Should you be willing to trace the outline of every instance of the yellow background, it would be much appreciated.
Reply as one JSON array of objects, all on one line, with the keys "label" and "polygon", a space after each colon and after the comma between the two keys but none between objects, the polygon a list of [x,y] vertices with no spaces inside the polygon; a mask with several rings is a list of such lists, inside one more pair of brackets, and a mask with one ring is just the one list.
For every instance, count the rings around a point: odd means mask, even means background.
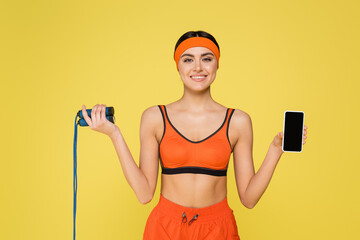
[{"label": "yellow background", "polygon": [[[137,163],[139,156],[139,130],[141,113],[149,106],[172,103],[182,96],[183,86],[172,57],[175,43],[182,34],[190,30],[204,30],[214,35],[220,45],[221,57],[217,77],[211,88],[214,99],[226,106],[243,110],[252,117],[254,131],[254,161],[256,172],[261,165],[272,139],[283,128],[283,114],[285,110],[300,110],[305,112],[305,124],[309,127],[308,138],[302,153],[284,153],[275,171],[268,188],[256,206],[250,210],[242,205],[236,191],[232,156],[228,174],[228,199],[237,221],[241,240],[286,239],[360,239],[359,146],[360,89],[359,78],[359,36],[360,22],[358,1],[286,1],[45,1],[2,1],[0,5],[1,153],[0,239],[60,239],[72,239],[73,227],[73,144],[75,115],[84,103],[88,109],[99,103],[114,106],[116,120]],[[77,240],[106,239],[141,239],[147,218],[159,199],[160,178],[153,201],[146,205],[141,205],[125,179],[112,142],[107,136],[83,127],[78,128],[78,179]]]}]

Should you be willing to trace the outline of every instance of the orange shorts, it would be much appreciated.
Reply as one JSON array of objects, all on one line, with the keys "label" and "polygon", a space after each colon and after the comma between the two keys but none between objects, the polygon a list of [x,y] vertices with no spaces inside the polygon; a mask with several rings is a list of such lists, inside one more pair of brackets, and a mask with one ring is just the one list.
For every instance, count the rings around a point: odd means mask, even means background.
[{"label": "orange shorts", "polygon": [[236,222],[233,211],[229,206],[227,201],[227,197],[222,201],[211,206],[200,208],[194,208],[184,207],[173,202],[167,199],[160,194],[160,198],[158,203],[148,217],[143,235],[143,240],[240,240]]}]

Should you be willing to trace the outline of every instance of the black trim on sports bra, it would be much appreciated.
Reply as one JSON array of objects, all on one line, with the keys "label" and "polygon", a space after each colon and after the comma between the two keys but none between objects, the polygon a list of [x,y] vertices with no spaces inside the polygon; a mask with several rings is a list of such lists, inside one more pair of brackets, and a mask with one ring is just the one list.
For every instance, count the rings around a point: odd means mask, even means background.
[{"label": "black trim on sports bra", "polygon": [[232,150],[231,145],[228,133],[229,131],[229,127],[231,118],[235,110],[234,108],[232,111],[233,112],[231,112],[228,120],[226,133],[227,137],[231,150],[231,152],[233,152],[233,148]]},{"label": "black trim on sports bra", "polygon": [[166,126],[164,115],[163,111],[162,110],[160,105],[158,105],[159,108],[162,115],[164,128],[163,134],[161,139],[159,143],[159,147],[165,134]]},{"label": "black trim on sports bra", "polygon": [[161,167],[163,167],[163,166],[160,154],[160,145],[165,134],[166,126],[164,115],[160,105],[158,105],[159,108],[162,116],[164,129],[163,132],[163,134],[160,141],[158,145],[158,156],[160,160]]},{"label": "black trim on sports bra", "polygon": [[230,108],[227,108],[224,120],[221,126],[213,133],[209,136],[203,139],[204,140],[197,141],[193,141],[187,138],[179,132],[171,122],[169,118],[167,112],[166,107],[167,106],[163,105],[165,110],[165,114],[167,119],[169,123],[176,132],[182,137],[186,140],[193,143],[200,143],[206,140],[214,135],[219,131],[221,130],[221,129],[224,125],[226,121],[228,115],[229,109]]},{"label": "black trim on sports bra", "polygon": [[226,176],[227,174],[227,169],[216,170],[208,168],[196,167],[192,166],[188,167],[168,168],[164,168],[162,165],[162,174],[173,174],[190,173],[194,173],[205,174],[215,176]]}]

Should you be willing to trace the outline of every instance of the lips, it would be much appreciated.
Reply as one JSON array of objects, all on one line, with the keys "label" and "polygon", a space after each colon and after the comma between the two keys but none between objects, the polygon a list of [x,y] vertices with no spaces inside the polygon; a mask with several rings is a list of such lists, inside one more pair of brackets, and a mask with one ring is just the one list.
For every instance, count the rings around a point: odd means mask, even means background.
[{"label": "lips", "polygon": [[200,81],[204,80],[207,76],[208,75],[194,75],[190,76],[191,79],[195,81]]}]

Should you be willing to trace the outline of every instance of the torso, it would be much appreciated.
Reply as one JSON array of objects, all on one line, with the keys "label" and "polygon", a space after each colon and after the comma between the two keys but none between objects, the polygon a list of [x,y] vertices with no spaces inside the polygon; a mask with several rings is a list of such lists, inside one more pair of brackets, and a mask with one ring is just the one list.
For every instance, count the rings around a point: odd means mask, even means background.
[{"label": "torso", "polygon": [[[198,208],[205,207],[215,204],[223,200],[227,194],[227,176],[214,176],[203,174],[195,174],[183,173],[181,174],[174,174],[172,175],[162,174],[161,179],[161,193],[164,197],[173,202],[186,207]],[[227,109],[227,108],[219,104],[217,108],[210,113],[206,113],[192,114],[176,108],[173,103],[166,106],[168,115],[172,123],[184,136],[193,141],[199,141],[205,138],[218,129],[222,122]],[[162,121],[160,126],[155,130],[156,138],[159,144],[163,134],[164,129]],[[232,150],[238,137],[231,133],[231,123],[229,126],[229,137],[231,148]]]}]

